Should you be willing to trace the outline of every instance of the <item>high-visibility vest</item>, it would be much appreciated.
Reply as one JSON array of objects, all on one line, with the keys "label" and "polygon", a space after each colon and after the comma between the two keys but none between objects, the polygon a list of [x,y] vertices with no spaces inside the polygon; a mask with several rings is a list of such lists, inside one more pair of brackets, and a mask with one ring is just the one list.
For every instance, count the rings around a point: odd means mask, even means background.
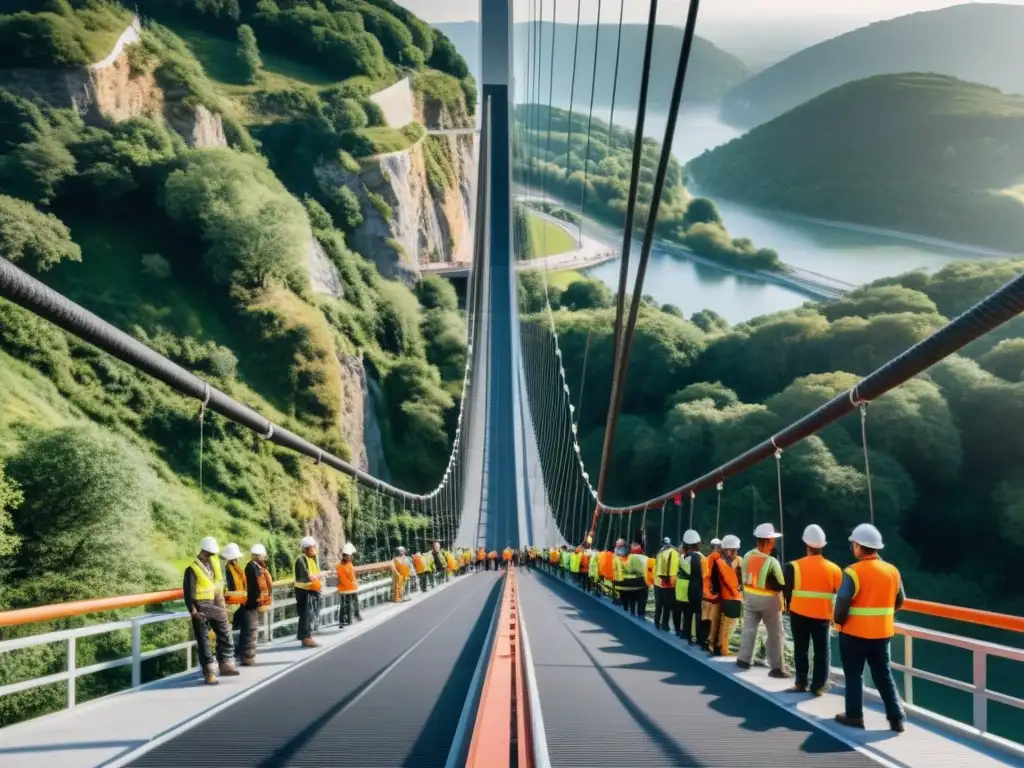
[{"label": "high-visibility vest", "polygon": [[620,582],[631,575],[629,571],[630,555],[615,555],[613,561],[613,581]]},{"label": "high-visibility vest", "polygon": [[497,559],[497,555],[496,551],[492,551],[488,553],[488,559],[492,560],[496,560]]},{"label": "high-visibility vest", "polygon": [[703,598],[709,600],[714,600],[719,597],[712,592],[711,574],[717,563],[722,557],[720,551],[713,551],[703,562]]},{"label": "high-visibility vest", "polygon": [[899,590],[900,576],[898,569],[882,560],[876,555],[871,555],[846,568],[844,572],[853,580],[855,592],[847,618],[839,631],[849,635],[866,639],[880,639],[891,638],[894,633],[895,601]]},{"label": "high-visibility vest", "polygon": [[[317,559],[303,554],[296,558],[293,574],[295,577],[295,588],[306,591],[319,592],[321,588],[320,573],[319,565]],[[297,578],[297,565],[303,558],[306,562],[307,573],[310,580],[309,582],[299,582]]]},{"label": "high-visibility vest", "polygon": [[560,555],[558,550],[551,550],[549,554],[549,560],[552,565],[558,564]]},{"label": "high-visibility vest", "polygon": [[195,601],[200,602],[209,602],[214,600],[216,592],[221,582],[221,575],[219,557],[211,556],[209,562],[209,566],[213,573],[212,578],[206,568],[197,558],[190,566],[196,576]]},{"label": "high-visibility vest", "polygon": [[655,586],[662,587],[673,587],[676,582],[676,575],[679,568],[679,554],[673,547],[667,546],[657,554],[655,561]]},{"label": "high-visibility vest", "polygon": [[449,552],[447,552],[446,555],[447,566],[449,571],[457,571],[457,565],[453,555]]},{"label": "high-visibility vest", "polygon": [[[687,553],[679,559],[678,575],[675,585],[675,591],[676,599],[684,602],[688,600],[689,588],[689,584],[693,576],[692,571],[692,566],[691,553]],[[700,557],[701,563],[701,573],[703,573],[706,558],[698,551],[695,553]]]},{"label": "high-visibility vest", "polygon": [[486,559],[486,553],[485,549],[481,547],[477,550],[476,558],[478,562],[482,561]]},{"label": "high-visibility vest", "polygon": [[588,571],[589,578],[593,581],[597,581],[599,578],[599,555],[594,555],[589,556]]},{"label": "high-visibility vest", "polygon": [[423,574],[425,571],[425,567],[424,560],[421,554],[416,553],[413,557],[413,563],[416,574]]},{"label": "high-visibility vest", "polygon": [[253,560],[259,570],[258,583],[259,587],[258,608],[258,612],[265,612],[269,610],[273,601],[273,582],[272,577],[268,569],[259,561]]},{"label": "high-visibility vest", "polygon": [[602,578],[610,581],[614,580],[614,553],[610,551],[602,551],[598,556],[598,572]]},{"label": "high-visibility vest", "polygon": [[717,559],[714,567],[718,569],[720,589],[720,596],[722,600],[738,600],[741,598],[739,585],[739,578],[735,570],[740,563],[738,556],[732,563],[727,562],[726,557],[722,556]]},{"label": "high-visibility vest", "polygon": [[433,554],[431,551],[425,558],[425,567],[427,573],[431,573],[435,572],[435,564]]},{"label": "high-visibility vest", "polygon": [[586,552],[580,553],[579,571],[585,573],[589,572],[589,567],[591,556]]},{"label": "high-visibility vest", "polygon": [[766,588],[766,583],[769,573],[775,571],[777,576],[782,572],[777,559],[755,549],[750,551],[744,556],[742,567],[744,591],[749,594],[768,596],[775,596],[780,593]]},{"label": "high-visibility vest", "polygon": [[247,601],[247,587],[245,575],[243,569],[238,566],[236,562],[227,562],[226,574],[228,582],[227,586],[228,588],[225,592],[225,600],[227,604],[234,605],[244,605]]},{"label": "high-visibility vest", "polygon": [[632,577],[644,579],[645,583],[648,567],[648,559],[646,555],[642,553],[632,553],[629,557],[629,570]]},{"label": "high-visibility vest", "polygon": [[581,561],[581,554],[577,552],[570,553],[569,562],[569,570],[573,573],[579,573],[580,569]]},{"label": "high-visibility vest", "polygon": [[407,558],[403,556],[398,556],[393,559],[393,567],[396,573],[403,578],[407,578],[410,572],[409,563]]},{"label": "high-visibility vest", "polygon": [[828,620],[832,618],[835,597],[842,581],[842,571],[837,565],[820,555],[809,555],[792,562],[793,574],[792,595],[789,608],[791,614],[795,614],[809,618]]},{"label": "high-visibility vest", "polygon": [[354,568],[354,564],[351,562],[339,562],[337,566],[338,583],[337,592],[345,594],[353,594],[358,592],[358,585]]}]

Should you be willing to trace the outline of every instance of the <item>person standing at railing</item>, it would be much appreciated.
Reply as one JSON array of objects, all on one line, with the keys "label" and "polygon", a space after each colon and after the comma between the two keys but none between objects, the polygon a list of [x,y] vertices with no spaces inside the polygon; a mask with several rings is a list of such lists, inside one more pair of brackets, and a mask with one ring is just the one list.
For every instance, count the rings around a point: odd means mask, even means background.
[{"label": "person standing at railing", "polygon": [[701,538],[697,531],[690,529],[683,533],[682,550],[679,554],[675,586],[673,612],[673,624],[676,636],[685,639],[690,646],[695,645],[694,620],[700,621],[704,558],[700,550]]},{"label": "person standing at railing", "polygon": [[218,682],[214,667],[214,655],[210,647],[210,630],[214,632],[216,640],[216,658],[221,676],[235,676],[239,674],[234,664],[234,651],[232,634],[223,597],[223,585],[219,557],[220,548],[214,537],[205,537],[200,543],[200,550],[195,559],[184,571],[183,584],[183,594],[186,610],[190,613],[197,649],[197,654],[204,679],[207,684],[214,685]]},{"label": "person standing at railing", "polygon": [[820,526],[812,524],[805,528],[802,539],[806,547],[806,556],[785,565],[784,570],[785,583],[784,594],[790,618],[795,664],[795,684],[788,692],[800,693],[808,691],[809,646],[813,645],[814,662],[809,689],[816,697],[828,691],[828,677],[830,666],[830,628],[835,597],[842,581],[842,570],[834,563],[823,557],[822,550],[826,545],[826,535]]},{"label": "person standing at railing", "polygon": [[242,574],[242,587],[245,593],[245,601],[235,614],[240,630],[238,646],[236,650],[236,660],[243,666],[254,666],[256,654],[260,615],[269,611],[272,604],[273,579],[265,564],[267,553],[266,548],[260,542],[252,545],[250,552],[251,557]]},{"label": "person standing at railing", "polygon": [[421,592],[425,593],[427,590],[427,576],[425,559],[421,552],[416,552],[413,557],[413,567],[419,587]]},{"label": "person standing at railing", "polygon": [[247,597],[245,577],[242,567],[237,563],[242,553],[237,543],[232,542],[224,546],[219,558],[224,562],[225,592],[225,601],[228,607],[229,620],[234,630],[238,630],[243,617],[239,608],[245,604]]},{"label": "person standing at railing", "polygon": [[[654,599],[655,597],[654,623],[657,628],[665,632],[669,632],[670,617],[675,609],[677,574],[679,570],[679,554],[672,545],[670,538],[665,537],[661,548],[655,558]],[[676,626],[678,628],[678,620]]]},{"label": "person standing at railing", "polygon": [[742,668],[750,668],[759,626],[763,621],[767,631],[767,649],[770,668],[769,676],[775,678],[788,677],[783,656],[784,634],[782,619],[782,596],[785,580],[781,564],[772,554],[776,541],[782,534],[776,532],[771,523],[762,523],[755,528],[756,547],[744,556],[742,565],[743,581],[743,630],[740,648],[736,664]]},{"label": "person standing at railing", "polygon": [[864,728],[863,709],[863,672],[865,663],[870,670],[873,682],[883,702],[887,719],[893,732],[905,731],[905,715],[896,688],[890,661],[890,642],[895,632],[894,617],[905,601],[905,594],[899,569],[879,558],[878,552],[885,547],[880,532],[872,524],[861,524],[854,529],[849,539],[856,562],[844,571],[835,606],[834,621],[839,631],[839,646],[845,678],[845,712],[834,716],[839,723],[856,728]]},{"label": "person standing at railing", "polygon": [[438,580],[443,584],[447,579],[447,561],[441,549],[441,545],[439,541],[434,541],[431,556],[433,560],[435,577]]},{"label": "person standing at railing", "polygon": [[405,585],[410,573],[410,567],[404,546],[398,546],[396,555],[393,559],[392,564],[392,590],[393,602],[398,603],[408,599],[404,595]]},{"label": "person standing at railing", "polygon": [[713,630],[709,643],[709,652],[727,657],[731,654],[730,641],[735,625],[742,612],[742,596],[740,590],[740,584],[742,580],[742,562],[738,555],[740,544],[739,538],[734,535],[726,535],[722,541],[722,546],[711,569],[709,578],[713,592],[717,597],[717,601],[714,605],[716,615],[713,624]]},{"label": "person standing at railing", "polygon": [[342,557],[337,566],[338,585],[337,589],[340,595],[341,602],[339,612],[339,628],[352,624],[354,618],[361,622],[358,592],[358,583],[355,571],[354,558],[357,550],[349,540],[342,548]]},{"label": "person standing at railing", "polygon": [[301,554],[296,558],[294,566],[294,581],[296,605],[298,616],[297,638],[306,648],[318,647],[312,636],[317,629],[319,622],[322,585],[319,564],[317,558],[317,543],[313,537],[307,536],[300,541]]},{"label": "person standing at railing", "polygon": [[476,555],[476,569],[479,573],[479,571],[485,569],[486,565],[486,561],[487,555],[486,550],[482,546],[478,548]]},{"label": "person standing at railing", "polygon": [[429,552],[424,555],[424,565],[429,588],[433,588],[435,585],[434,577],[435,571],[435,560],[432,552]]}]

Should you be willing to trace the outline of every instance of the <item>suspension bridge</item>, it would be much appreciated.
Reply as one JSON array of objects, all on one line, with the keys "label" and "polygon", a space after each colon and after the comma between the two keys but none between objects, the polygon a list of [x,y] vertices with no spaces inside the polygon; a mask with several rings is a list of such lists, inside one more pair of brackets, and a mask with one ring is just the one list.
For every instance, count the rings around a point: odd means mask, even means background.
[{"label": "suspension bridge", "polygon": [[[58,684],[67,689],[66,709],[0,729],[0,766],[354,765],[359,766],[852,766],[1024,766],[1024,697],[1002,682],[1020,675],[1024,618],[908,598],[896,626],[892,652],[908,719],[905,733],[892,733],[869,683],[865,730],[847,729],[832,717],[843,710],[843,669],[831,668],[833,689],[819,697],[784,692],[790,682],[773,678],[757,665],[744,670],[727,657],[712,657],[566,581],[555,567],[491,570],[457,576],[404,602],[392,602],[390,546],[360,539],[358,515],[351,536],[379,560],[358,566],[358,598],[367,620],[340,631],[338,598],[329,582],[324,595],[317,649],[302,648],[292,637],[297,620],[291,580],[275,582],[273,606],[262,616],[258,664],[210,689],[197,675],[193,640],[160,645],[160,628],[187,624],[179,589],[0,612],[0,655],[57,646],[64,662],[44,675],[0,685],[0,697]],[[680,532],[687,499],[691,517],[698,493],[719,503],[734,479],[761,463],[775,464],[779,505],[776,520],[782,527],[784,451],[849,414],[865,421],[869,403],[1024,310],[1024,277],[1019,277],[830,401],[701,477],[689,479],[657,497],[623,507],[606,503],[605,488],[643,289],[699,4],[693,0],[675,77],[670,118],[643,219],[636,217],[646,89],[650,73],[652,34],[647,39],[625,232],[643,231],[632,298],[626,294],[632,237],[624,237],[602,462],[592,479],[578,442],[577,413],[585,394],[567,376],[550,301],[537,322],[520,323],[510,155],[514,144],[532,160],[543,148],[513,141],[514,70],[529,101],[539,102],[556,66],[577,66],[576,56],[543,48],[541,21],[555,18],[554,1],[482,2],[483,79],[474,253],[467,286],[468,358],[450,460],[434,491],[416,494],[383,482],[266,418],[0,259],[0,294],[266,440],[345,475],[355,509],[375,505],[420,517],[445,549],[488,550],[585,544],[607,549],[612,537],[652,525],[671,502],[678,505]],[[79,665],[78,647],[107,632],[125,636],[124,655]],[[130,670],[130,681],[120,693],[89,700],[88,677],[112,669]],[[921,663],[934,648],[956,650],[958,670]],[[949,712],[924,700],[928,688],[962,696]],[[528,39],[513,47],[512,15],[531,22]],[[976,639],[978,627],[1003,633],[1006,643]],[[944,620],[946,630],[929,629],[914,617]],[[54,624],[81,616],[90,620],[54,630]],[[526,180],[538,197],[547,193],[540,180]],[[513,68],[513,48],[526,59]],[[735,531],[749,545],[751,531]]]}]

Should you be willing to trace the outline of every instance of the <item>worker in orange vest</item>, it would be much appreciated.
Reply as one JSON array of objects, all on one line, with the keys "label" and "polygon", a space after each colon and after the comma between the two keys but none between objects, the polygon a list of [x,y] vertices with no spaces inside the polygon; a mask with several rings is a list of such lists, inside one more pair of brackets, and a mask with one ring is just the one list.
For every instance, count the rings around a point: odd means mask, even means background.
[{"label": "worker in orange vest", "polygon": [[886,714],[892,732],[905,731],[905,714],[897,693],[890,660],[890,644],[894,631],[894,616],[906,600],[900,573],[897,568],[881,560],[877,552],[885,547],[880,532],[871,523],[856,526],[850,537],[851,548],[857,562],[845,569],[835,604],[834,620],[839,630],[839,647],[845,678],[845,712],[835,716],[838,723],[864,729],[863,708],[863,671],[865,664],[869,667],[874,685],[883,701]]},{"label": "worker in orange vest", "polygon": [[488,563],[487,570],[492,570],[490,569],[498,570],[498,556],[496,550],[491,550],[488,554]]},{"label": "worker in orange vest", "polygon": [[424,557],[419,551],[413,555],[413,568],[415,572],[420,590],[425,593],[427,590],[427,569]]},{"label": "worker in orange vest", "polygon": [[[828,676],[830,665],[830,627],[833,614],[833,604],[842,580],[842,570],[834,563],[824,558],[821,552],[827,543],[824,531],[820,526],[812,524],[805,528],[802,539],[806,548],[805,556],[785,565],[784,570],[785,583],[784,594],[790,618],[795,666],[795,683],[788,692],[801,693],[809,690],[817,697],[828,691]],[[809,648],[813,644],[814,664],[809,682]]]},{"label": "worker in orange vest", "polygon": [[228,613],[228,617],[235,630],[239,629],[239,623],[242,617],[238,609],[245,604],[247,597],[247,588],[245,576],[242,566],[238,562],[241,555],[240,548],[237,543],[226,544],[221,553],[221,559],[225,564],[225,590],[224,595]]},{"label": "worker in orange vest", "polygon": [[358,584],[355,571],[354,558],[356,550],[352,542],[346,542],[342,549],[342,557],[337,566],[338,585],[337,590],[341,597],[341,601],[339,613],[339,629],[352,624],[353,618],[362,622],[358,594]]},{"label": "worker in orange vest", "polygon": [[476,555],[476,570],[478,571],[485,568],[486,564],[486,550],[482,546],[478,548]]},{"label": "worker in orange vest", "polygon": [[578,573],[579,585],[584,592],[589,592],[589,566],[592,555],[590,551],[581,547]]},{"label": "worker in orange vest", "polygon": [[736,624],[742,612],[742,596],[740,590],[742,561],[738,555],[740,540],[734,535],[728,535],[722,539],[722,548],[711,573],[712,588],[719,597],[719,615],[717,625],[717,633],[710,638],[710,652],[715,655],[730,656],[730,639]]},{"label": "worker in orange vest", "polygon": [[716,573],[716,563],[722,558],[720,542],[718,549],[712,548],[712,552],[703,562],[702,581],[703,590],[701,612],[701,618],[697,628],[697,642],[700,647],[709,652],[714,652],[714,647],[717,641],[721,611],[721,597],[716,582],[712,582],[712,575]]},{"label": "worker in orange vest", "polygon": [[506,546],[502,554],[503,568],[507,570],[511,564],[512,560],[512,555],[513,553],[511,547]]},{"label": "worker in orange vest", "polygon": [[736,664],[742,668],[749,668],[752,660],[759,626],[762,621],[767,629],[767,650],[770,667],[769,676],[780,679],[788,677],[783,655],[784,635],[782,616],[783,605],[782,596],[785,581],[781,563],[772,555],[776,540],[783,535],[776,532],[772,523],[762,523],[755,528],[756,547],[744,556],[742,565],[743,579],[743,628],[741,644]]}]

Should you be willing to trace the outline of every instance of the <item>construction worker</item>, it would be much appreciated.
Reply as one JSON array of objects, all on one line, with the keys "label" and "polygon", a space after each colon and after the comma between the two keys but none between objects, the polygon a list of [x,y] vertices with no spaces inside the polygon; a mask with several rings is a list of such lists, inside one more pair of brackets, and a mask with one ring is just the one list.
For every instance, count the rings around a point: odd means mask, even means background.
[{"label": "construction worker", "polygon": [[599,553],[592,549],[588,552],[588,566],[587,591],[596,594],[600,594],[599,590],[600,580],[600,562]]},{"label": "construction worker", "polygon": [[[665,537],[662,546],[655,558],[654,591],[655,606],[654,613],[654,621],[655,627],[665,632],[669,631],[670,618],[675,608],[676,594],[675,590],[677,574],[679,570],[679,554],[672,545],[670,538]],[[678,620],[676,626],[678,630]]]},{"label": "construction worker", "polygon": [[578,583],[581,589],[585,592],[589,592],[589,569],[591,557],[591,552],[582,546],[579,549]]},{"label": "construction worker", "polygon": [[410,598],[404,596],[404,591],[406,582],[410,574],[410,566],[404,546],[399,546],[392,562],[392,592],[393,602],[397,603]]},{"label": "construction worker", "polygon": [[507,570],[510,565],[511,565],[513,552],[510,546],[506,546],[502,554],[502,567]]},{"label": "construction worker", "polygon": [[756,548],[751,550],[744,556],[742,564],[743,582],[743,630],[740,650],[736,662],[741,668],[749,668],[752,660],[759,624],[764,622],[768,636],[767,641],[768,659],[770,667],[769,676],[775,678],[785,678],[789,676],[786,670],[783,655],[784,633],[782,619],[782,593],[785,581],[781,565],[772,554],[776,541],[782,534],[776,532],[771,523],[762,523],[755,528]]},{"label": "construction worker", "polygon": [[254,666],[257,645],[260,615],[270,610],[272,602],[273,579],[266,566],[267,550],[263,544],[257,543],[251,546],[249,562],[244,569],[242,582],[246,595],[245,602],[238,609],[236,617],[240,630],[239,642],[236,651],[236,660],[243,666]]},{"label": "construction worker", "polygon": [[476,570],[479,571],[485,568],[486,564],[486,550],[482,546],[478,548],[476,555]]},{"label": "construction worker", "polygon": [[498,562],[498,556],[496,550],[491,550],[488,554],[488,570],[495,569],[493,570],[498,570],[499,567]]},{"label": "construction worker", "polygon": [[648,594],[647,576],[648,566],[648,559],[639,540],[635,538],[630,548],[629,569],[631,576],[630,583],[634,585],[631,596],[631,613],[641,619],[645,617]]},{"label": "construction worker", "polygon": [[224,602],[221,570],[218,556],[220,549],[214,537],[206,537],[200,541],[200,550],[193,562],[185,569],[183,577],[183,592],[186,609],[190,613],[200,667],[206,684],[215,685],[218,681],[214,669],[214,656],[210,648],[210,630],[214,632],[216,640],[216,657],[221,676],[235,676],[239,674],[234,664],[233,638]]},{"label": "construction worker", "polygon": [[718,597],[716,631],[710,638],[710,652],[722,656],[730,656],[730,640],[734,627],[742,612],[742,598],[740,590],[742,561],[738,555],[740,540],[734,535],[727,535],[722,540],[720,550],[710,577],[713,589]]},{"label": "construction worker", "polygon": [[695,644],[694,625],[695,619],[699,623],[702,599],[703,573],[704,558],[699,549],[701,540],[696,530],[690,529],[684,532],[681,551],[678,556],[677,577],[675,582],[673,616],[673,623],[676,635],[681,639],[685,639],[690,646]]},{"label": "construction worker", "polygon": [[[242,566],[238,563],[241,553],[238,544],[233,542],[224,546],[220,554],[220,559],[224,564],[225,590],[224,595],[229,622],[234,630],[239,630],[243,615],[239,608],[247,601],[246,581]],[[238,655],[238,648],[236,648],[236,658]]]},{"label": "construction worker", "polygon": [[716,537],[712,539],[709,543],[712,552],[719,552],[722,548],[722,540]]},{"label": "construction worker", "polygon": [[834,620],[839,630],[839,647],[845,679],[845,713],[835,715],[838,722],[851,727],[864,728],[863,709],[863,669],[867,663],[874,685],[883,701],[886,715],[893,732],[905,731],[905,714],[897,694],[890,661],[890,644],[894,631],[894,614],[903,606],[905,594],[899,570],[882,560],[877,553],[885,547],[880,532],[872,524],[861,524],[854,529],[849,539],[856,562],[844,570],[835,605]]},{"label": "construction worker", "polygon": [[720,540],[718,549],[712,548],[712,552],[703,562],[702,585],[702,609],[701,618],[697,630],[697,640],[700,647],[709,652],[714,652],[714,645],[717,641],[721,611],[721,597],[717,587],[718,581],[711,578],[717,573],[717,562],[722,558]]},{"label": "construction worker", "polygon": [[433,566],[432,570],[435,575],[434,578],[443,584],[447,579],[447,562],[441,549],[441,545],[439,541],[435,541],[432,548],[431,557],[433,561]]},{"label": "construction worker", "polygon": [[[790,617],[795,665],[795,683],[789,692],[806,693],[810,681],[810,691],[817,697],[827,692],[830,663],[830,626],[833,614],[833,604],[842,580],[842,570],[834,563],[824,558],[821,551],[827,544],[824,530],[813,523],[805,528],[802,538],[806,548],[806,555],[784,566],[784,595]],[[814,658],[813,675],[808,680],[809,666],[809,647],[813,644]]]},{"label": "construction worker", "polygon": [[318,647],[312,636],[316,632],[319,623],[322,585],[317,553],[318,549],[316,540],[310,536],[305,536],[300,543],[301,554],[296,558],[294,565],[294,582],[296,605],[298,617],[297,639],[307,648]]},{"label": "construction worker", "polygon": [[361,621],[358,591],[358,584],[355,571],[354,558],[357,550],[351,542],[346,542],[342,549],[342,556],[337,566],[338,585],[337,590],[341,597],[339,612],[339,629],[352,624],[354,615],[355,620]]},{"label": "construction worker", "polygon": [[425,593],[427,590],[427,575],[425,559],[422,553],[418,552],[413,555],[413,567],[420,590]]},{"label": "construction worker", "polygon": [[436,567],[433,552],[431,551],[424,555],[424,565],[428,583],[430,588],[435,587],[435,577]]}]

